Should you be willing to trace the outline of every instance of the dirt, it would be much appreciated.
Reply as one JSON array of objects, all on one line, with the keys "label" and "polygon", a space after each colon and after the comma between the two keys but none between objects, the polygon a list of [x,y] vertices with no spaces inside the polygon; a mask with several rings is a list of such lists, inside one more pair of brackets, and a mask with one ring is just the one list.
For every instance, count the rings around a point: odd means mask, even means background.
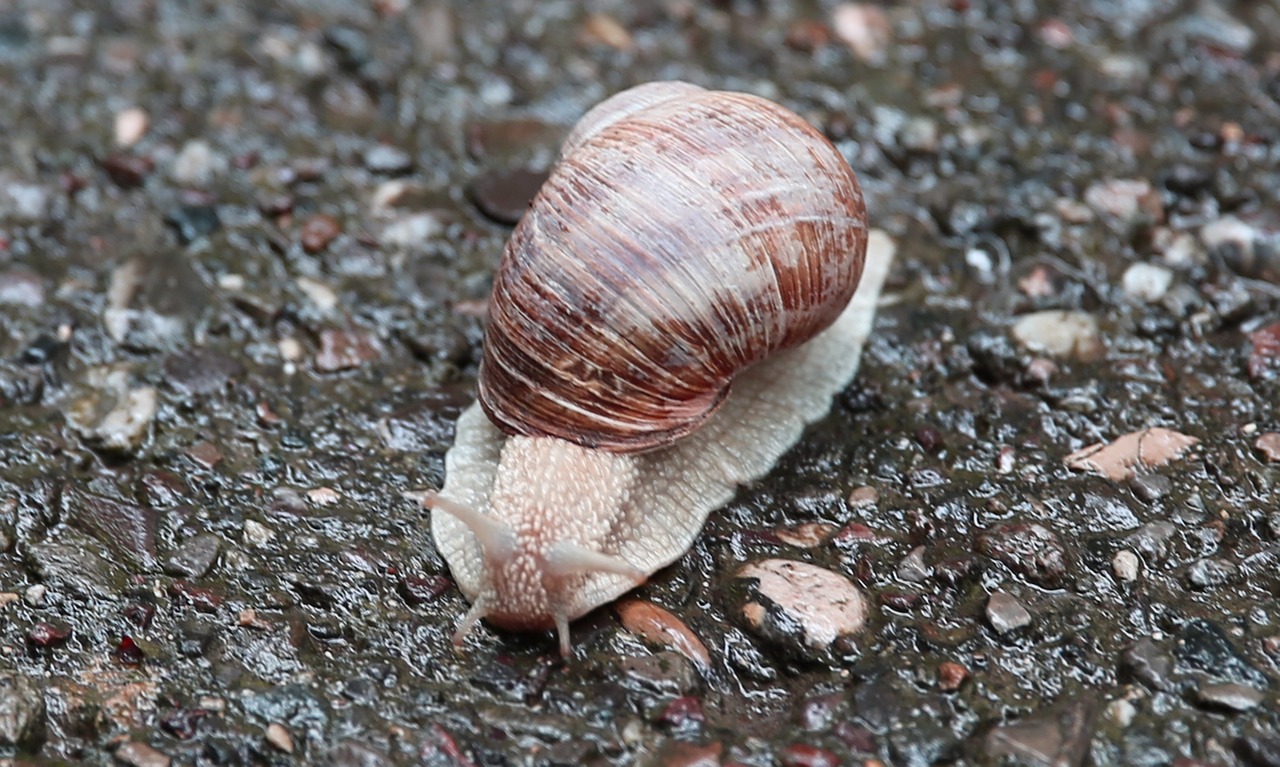
[{"label": "dirt", "polygon": [[[900,2],[881,6],[742,1],[573,4],[566,3],[18,1],[0,10],[0,758],[19,764],[501,764],[1278,765],[1280,754],[1280,89],[1280,9],[1268,2]],[[448,639],[465,608],[411,493],[440,486],[454,419],[472,401],[488,286],[507,234],[573,121],[607,94],[656,78],[759,93],[799,111],[834,141],[861,176],[872,223],[899,241],[898,262],[859,376],[773,472],[716,513],[691,552],[633,595],[649,608],[601,609],[574,624],[574,654],[561,661],[552,637],[480,630],[459,650]],[[736,575],[747,563],[797,559],[857,585],[869,607],[861,629],[816,650],[785,605],[763,604]],[[1152,455],[1137,434],[1156,426],[1180,449]],[[1109,469],[1065,460],[1094,445]]]}]

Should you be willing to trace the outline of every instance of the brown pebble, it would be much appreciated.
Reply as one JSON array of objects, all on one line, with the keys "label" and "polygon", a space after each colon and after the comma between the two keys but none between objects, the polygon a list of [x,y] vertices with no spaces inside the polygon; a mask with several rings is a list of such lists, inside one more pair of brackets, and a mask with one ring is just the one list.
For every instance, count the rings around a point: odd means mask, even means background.
[{"label": "brown pebble", "polygon": [[850,494],[848,500],[849,507],[862,507],[875,505],[878,501],[878,492],[872,486],[862,486],[853,490]]},{"label": "brown pebble", "polygon": [[969,671],[963,665],[949,661],[944,661],[938,665],[938,685],[940,689],[948,692],[957,690],[969,678]]},{"label": "brown pebble", "polygon": [[1274,432],[1270,432],[1261,435],[1256,441],[1254,447],[1263,457],[1268,463],[1280,463],[1280,433]]},{"label": "brown pebble", "polygon": [[634,47],[634,42],[630,33],[616,18],[604,13],[592,13],[587,17],[580,30],[579,39],[584,43],[590,45],[603,45],[621,51],[631,51]]},{"label": "brown pebble", "polygon": [[303,249],[306,253],[314,255],[324,250],[335,239],[342,233],[342,225],[333,217],[326,214],[318,214],[312,216],[305,221],[301,227],[300,238]]},{"label": "brown pebble", "polygon": [[127,189],[142,186],[147,176],[154,170],[154,164],[150,158],[120,154],[113,154],[102,160],[101,164],[104,170],[117,186]]},{"label": "brown pebble", "polygon": [[118,747],[114,754],[116,760],[121,763],[133,767],[168,767],[171,763],[170,757],[147,744],[139,742],[126,742]]},{"label": "brown pebble", "polygon": [[217,446],[209,442],[202,442],[193,446],[186,451],[187,456],[204,469],[213,469],[223,459],[223,453]]},{"label": "brown pebble", "polygon": [[782,749],[778,756],[778,761],[785,767],[838,767],[841,763],[838,757],[831,751],[807,744],[793,744]]},{"label": "brown pebble", "polygon": [[288,730],[282,725],[278,723],[272,723],[268,725],[266,732],[266,741],[278,750],[291,755],[294,751],[294,744],[291,736]]},{"label": "brown pebble", "polygon": [[498,170],[485,173],[475,179],[470,188],[470,197],[479,210],[486,216],[499,223],[514,225],[524,214],[548,175],[546,171],[519,168],[512,170]]},{"label": "brown pebble", "polygon": [[831,30],[827,25],[819,21],[811,19],[802,19],[793,23],[788,32],[786,39],[787,46],[795,50],[806,53],[811,53],[829,44],[832,38]]},{"label": "brown pebble", "polygon": [[704,643],[684,622],[668,611],[652,603],[637,599],[625,599],[615,604],[615,609],[624,627],[629,631],[652,643],[674,649],[704,668],[710,668],[710,655]]},{"label": "brown pebble", "polygon": [[330,328],[320,331],[320,349],[315,356],[315,367],[322,372],[334,372],[356,368],[379,357],[379,352],[372,337],[364,333],[356,331],[344,331]]}]

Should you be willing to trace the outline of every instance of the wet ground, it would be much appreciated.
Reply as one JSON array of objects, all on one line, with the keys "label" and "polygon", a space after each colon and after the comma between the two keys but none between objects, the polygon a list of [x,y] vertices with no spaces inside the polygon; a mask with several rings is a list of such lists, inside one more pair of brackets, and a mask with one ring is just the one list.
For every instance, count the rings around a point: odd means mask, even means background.
[{"label": "wet ground", "polygon": [[[738,1],[599,4],[590,14],[573,3],[217,2],[19,0],[0,11],[0,751],[24,764],[221,764],[1280,765],[1280,9],[1272,2],[901,2],[881,6]],[[506,235],[570,124],[598,99],[634,83],[665,77],[760,93],[800,111],[838,144],[862,177],[873,224],[899,241],[898,263],[859,378],[773,472],[714,515],[695,549],[620,606],[576,622],[574,655],[562,663],[551,638],[480,631],[458,652],[448,638],[466,606],[432,545],[423,511],[403,494],[439,486],[453,421],[472,396],[487,287]],[[778,559],[804,563],[861,593],[870,610],[861,630],[816,640],[809,598],[763,588]]]}]

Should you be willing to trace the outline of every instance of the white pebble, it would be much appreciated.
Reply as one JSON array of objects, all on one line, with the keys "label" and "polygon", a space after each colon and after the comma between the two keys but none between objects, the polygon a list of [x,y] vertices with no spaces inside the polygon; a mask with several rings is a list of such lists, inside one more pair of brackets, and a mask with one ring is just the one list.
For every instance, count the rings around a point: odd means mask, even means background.
[{"label": "white pebble", "polygon": [[1011,331],[1018,342],[1033,352],[1055,356],[1074,356],[1082,358],[1094,357],[1103,350],[1096,319],[1087,313],[1075,311],[1048,310],[1025,315],[1017,321]]},{"label": "white pebble", "polygon": [[149,127],[149,117],[146,111],[138,107],[132,107],[118,112],[115,118],[114,125],[115,143],[124,149],[135,145],[145,134]]},{"label": "white pebble", "polygon": [[1126,549],[1118,552],[1114,555],[1112,562],[1112,568],[1115,575],[1121,582],[1132,582],[1137,579],[1140,567],[1140,561],[1137,555],[1133,551]]},{"label": "white pebble", "polygon": [[1145,263],[1137,263],[1129,267],[1125,272],[1122,279],[1123,290],[1129,297],[1141,302],[1152,303],[1161,299],[1167,292],[1172,283],[1173,273],[1166,268]]}]

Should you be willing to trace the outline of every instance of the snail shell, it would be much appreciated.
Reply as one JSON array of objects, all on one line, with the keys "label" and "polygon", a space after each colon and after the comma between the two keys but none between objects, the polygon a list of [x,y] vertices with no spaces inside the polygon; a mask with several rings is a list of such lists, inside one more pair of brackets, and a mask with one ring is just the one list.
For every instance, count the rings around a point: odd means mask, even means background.
[{"label": "snail shell", "polygon": [[660,447],[693,431],[721,405],[732,381],[743,370],[778,351],[806,341],[834,320],[853,294],[862,269],[866,238],[865,209],[857,178],[839,152],[809,124],[781,106],[753,95],[705,90],[686,84],[657,83],[628,91],[591,111],[569,138],[560,161],[509,240],[494,282],[479,383],[479,401],[492,421],[509,434],[553,436],[590,447],[629,453]]},{"label": "snail shell", "polygon": [[562,653],[568,654],[568,621],[628,591],[687,551],[710,511],[730,500],[738,484],[763,475],[852,378],[893,252],[888,239],[877,234],[860,288],[868,237],[860,185],[837,150],[801,118],[772,102],[746,94],[708,91],[683,83],[655,83],[618,94],[589,112],[566,140],[560,161],[508,242],[494,283],[477,403],[462,414],[446,462],[446,485],[429,500],[435,542],[472,607],[453,638],[458,644],[480,617],[507,629],[558,629]]}]

